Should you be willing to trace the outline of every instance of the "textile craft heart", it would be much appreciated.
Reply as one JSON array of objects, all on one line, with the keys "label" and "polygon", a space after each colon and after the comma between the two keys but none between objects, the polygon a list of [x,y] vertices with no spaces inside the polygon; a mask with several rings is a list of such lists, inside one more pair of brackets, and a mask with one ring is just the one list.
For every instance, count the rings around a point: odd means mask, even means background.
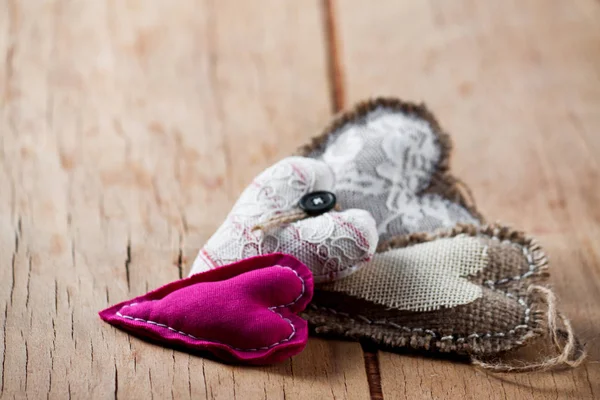
[{"label": "textile craft heart", "polygon": [[[299,352],[306,342],[306,324],[295,316],[310,300],[284,303],[279,320],[266,317],[265,310],[274,313],[278,306],[261,303],[263,313],[252,314],[246,320],[238,311],[255,305],[257,293],[279,291],[296,281],[281,276],[261,261],[255,277],[243,260],[257,255],[281,252],[293,255],[309,268],[297,276],[311,273],[318,285],[312,302],[302,314],[314,334],[330,337],[368,340],[386,349],[409,347],[421,350],[467,354],[479,365],[501,371],[545,369],[559,365],[578,366],[586,354],[577,341],[568,320],[557,311],[555,296],[547,286],[548,261],[541,247],[526,234],[502,225],[487,225],[475,206],[468,188],[449,173],[450,139],[426,108],[394,99],[375,99],[358,105],[355,109],[336,118],[325,133],[300,150],[301,157],[288,157],[261,173],[241,195],[224,223],[201,249],[187,280],[177,281],[143,297],[143,308],[134,299],[106,310],[101,315],[111,323],[144,336],[193,349],[209,350],[224,359],[258,363],[274,362]],[[558,354],[540,363],[527,363],[520,367],[479,361],[530,343],[537,338],[550,338]],[[319,190],[332,191],[338,198],[338,208],[315,217],[304,214],[297,204],[304,195]],[[189,282],[211,284],[222,279],[230,281],[227,287],[235,295],[222,298],[222,289],[193,290],[186,291]],[[211,311],[197,318],[212,303],[230,313],[220,316]],[[263,287],[258,283],[264,279],[281,284]],[[248,326],[240,331],[238,323],[243,320]],[[154,312],[168,318],[155,320]],[[269,322],[262,330],[261,319]]]},{"label": "textile craft heart", "polygon": [[[347,276],[359,269],[371,258],[376,249],[378,237],[373,218],[366,210],[349,208],[340,213],[334,210],[309,218],[301,209],[299,203],[302,197],[312,192],[332,189],[334,182],[333,171],[325,162],[301,157],[288,157],[278,162],[258,175],[242,193],[224,222],[200,251],[192,267],[190,275],[223,266],[244,258],[277,252],[293,255],[310,268],[315,282],[327,282]],[[271,221],[291,221],[260,229],[264,223],[269,225]]]},{"label": "textile craft heart", "polygon": [[413,234],[387,244],[375,258],[373,268],[368,267],[347,278],[334,283],[320,286],[309,309],[304,313],[317,333],[372,340],[388,347],[410,347],[445,352],[456,352],[474,355],[494,354],[521,346],[533,338],[544,334],[547,328],[545,298],[531,288],[547,281],[547,259],[537,243],[523,234],[501,226],[483,226],[459,225],[451,229],[438,231],[432,234]]},{"label": "textile craft heart", "polygon": [[[462,353],[478,359],[485,358],[528,344],[537,338],[550,337],[559,354],[539,364],[529,363],[519,370],[542,369],[559,365],[579,365],[585,354],[575,338],[569,321],[556,311],[556,298],[547,285],[548,261],[541,247],[524,233],[501,225],[486,225],[483,217],[477,210],[467,187],[449,172],[449,159],[452,147],[450,139],[430,112],[423,106],[383,98],[364,102],[337,117],[321,135],[299,150],[300,155],[326,162],[335,174],[334,190],[342,210],[347,207],[367,210],[375,220],[380,242],[376,253],[364,267],[348,277],[317,286],[313,303],[302,315],[308,319],[312,332],[318,335],[366,340],[388,349],[407,347],[423,350]],[[497,370],[518,370],[512,366],[482,364]]]},{"label": "textile craft heart", "polygon": [[249,258],[233,264],[170,283],[147,294],[111,307],[99,313],[103,320],[137,336],[193,351],[207,351],[226,361],[236,361],[254,364],[267,364],[282,361],[302,351],[307,342],[308,333],[307,322],[295,314],[304,309],[313,296],[313,284],[311,273],[305,265],[291,256],[279,254]]}]

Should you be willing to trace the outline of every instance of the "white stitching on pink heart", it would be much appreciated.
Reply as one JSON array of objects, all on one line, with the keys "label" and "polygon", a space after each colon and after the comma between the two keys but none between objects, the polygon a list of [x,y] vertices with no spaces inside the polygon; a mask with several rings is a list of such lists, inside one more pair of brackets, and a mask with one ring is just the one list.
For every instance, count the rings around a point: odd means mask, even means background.
[{"label": "white stitching on pink heart", "polygon": [[[268,309],[281,317],[281,319],[289,323],[290,327],[292,328],[292,332],[289,337],[268,346],[257,348],[253,348],[247,349],[237,348],[225,343],[219,342],[215,340],[198,338],[190,334],[173,328],[164,324],[153,321],[133,317],[128,315],[123,315],[119,310],[115,313],[119,317],[162,327],[185,336],[187,336],[195,340],[200,340],[209,341],[222,344],[232,348],[232,349],[242,351],[254,351],[267,350],[283,343],[290,341],[296,333],[296,328],[292,322],[288,319],[283,317],[283,315],[275,311],[275,309],[280,308],[288,307],[299,301],[303,296],[305,292],[305,283],[296,270],[286,266],[281,266],[277,265],[277,267],[288,269],[294,273],[300,281],[302,286],[301,292],[296,299],[289,303],[276,306],[270,307]],[[132,307],[143,303],[132,303],[122,307],[121,310],[128,307]],[[154,302],[158,300],[150,300]]]}]

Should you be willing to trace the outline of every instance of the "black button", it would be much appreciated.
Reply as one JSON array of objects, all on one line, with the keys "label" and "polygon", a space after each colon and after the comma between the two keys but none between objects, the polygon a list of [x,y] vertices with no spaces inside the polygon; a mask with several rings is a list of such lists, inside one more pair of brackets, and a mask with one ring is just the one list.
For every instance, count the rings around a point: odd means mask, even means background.
[{"label": "black button", "polygon": [[331,210],[335,207],[336,203],[336,197],[333,193],[326,191],[315,191],[307,194],[302,197],[299,202],[299,207],[309,215],[314,216],[322,214],[327,212]]}]

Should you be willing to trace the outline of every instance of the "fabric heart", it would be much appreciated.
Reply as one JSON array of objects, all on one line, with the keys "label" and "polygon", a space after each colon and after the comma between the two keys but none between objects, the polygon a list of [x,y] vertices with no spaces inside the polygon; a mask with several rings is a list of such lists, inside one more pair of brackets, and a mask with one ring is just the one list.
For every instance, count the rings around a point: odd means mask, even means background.
[{"label": "fabric heart", "polygon": [[[560,365],[576,366],[583,360],[584,354],[567,319],[558,313],[554,293],[547,287],[548,271],[547,258],[538,244],[524,233],[499,225],[487,225],[473,204],[468,188],[449,173],[451,142],[434,117],[425,107],[391,99],[380,98],[364,102],[337,117],[322,135],[300,149],[299,154],[325,162],[335,172],[334,190],[342,210],[347,207],[367,210],[375,220],[379,237],[378,249],[366,266],[350,276],[318,286],[313,301],[303,314],[315,334],[365,340],[387,348],[411,347],[416,349],[467,354],[479,365],[498,371],[538,370]],[[527,363],[519,367],[477,361],[527,344],[544,337],[551,337],[558,354],[540,363]]]},{"label": "fabric heart", "polygon": [[442,130],[433,116],[425,107],[402,102],[398,100],[381,98],[362,103],[335,119],[322,135],[300,149],[299,154],[324,162],[332,168],[335,177],[334,190],[342,208],[355,208],[369,211],[376,222],[380,243],[396,236],[417,232],[430,232],[436,229],[452,227],[458,223],[478,224],[484,219],[467,200],[453,176],[449,173],[449,160],[451,148],[450,137]]},{"label": "fabric heart", "polygon": [[[301,157],[288,157],[262,172],[244,191],[221,226],[200,251],[192,267],[190,275],[220,267],[247,257],[278,252],[295,256],[311,269],[315,282],[329,282],[349,275],[362,267],[373,255],[377,245],[378,237],[373,217],[367,211],[360,209],[347,209],[342,212],[332,211],[310,218],[302,212],[299,203],[302,197],[312,192],[332,189],[335,177],[332,170],[325,162]],[[268,229],[256,229],[273,222],[279,222]]]},{"label": "fabric heart", "polygon": [[207,351],[226,361],[237,361],[254,364],[267,364],[282,361],[302,351],[307,343],[308,333],[307,322],[295,314],[303,310],[311,300],[313,292],[313,281],[311,272],[306,266],[293,257],[281,254],[272,254],[245,259],[239,262],[173,282],[147,294],[113,306],[99,313],[102,319],[115,326],[141,337],[193,351]]}]

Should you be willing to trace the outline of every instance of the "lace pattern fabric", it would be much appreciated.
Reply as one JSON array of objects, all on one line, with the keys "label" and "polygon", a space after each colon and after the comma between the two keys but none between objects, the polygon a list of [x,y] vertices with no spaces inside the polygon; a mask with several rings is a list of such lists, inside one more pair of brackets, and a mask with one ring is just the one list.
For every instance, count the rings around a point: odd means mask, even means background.
[{"label": "lace pattern fabric", "polygon": [[301,197],[310,192],[320,190],[331,190],[334,184],[334,173],[325,162],[301,157],[290,157],[281,161],[260,174],[242,194],[223,224],[209,240],[199,254],[192,268],[191,275],[253,256],[279,252],[293,255],[311,268],[316,281],[331,281],[348,275],[361,267],[374,253],[377,242],[377,235],[373,219],[367,211],[352,209],[341,212],[332,211],[317,217],[304,219],[291,224],[280,225],[269,230],[252,229],[258,225],[278,216],[298,209],[298,203]]},{"label": "lace pattern fabric", "polygon": [[438,136],[428,122],[417,117],[382,107],[371,111],[359,119],[349,122],[331,133],[324,148],[313,151],[309,156],[326,162],[332,169],[335,175],[335,192],[343,208],[356,208],[368,210],[376,220],[380,240],[386,240],[398,235],[453,226],[457,223],[477,223],[476,219],[463,207],[437,194],[422,193],[430,184],[441,155]]}]

